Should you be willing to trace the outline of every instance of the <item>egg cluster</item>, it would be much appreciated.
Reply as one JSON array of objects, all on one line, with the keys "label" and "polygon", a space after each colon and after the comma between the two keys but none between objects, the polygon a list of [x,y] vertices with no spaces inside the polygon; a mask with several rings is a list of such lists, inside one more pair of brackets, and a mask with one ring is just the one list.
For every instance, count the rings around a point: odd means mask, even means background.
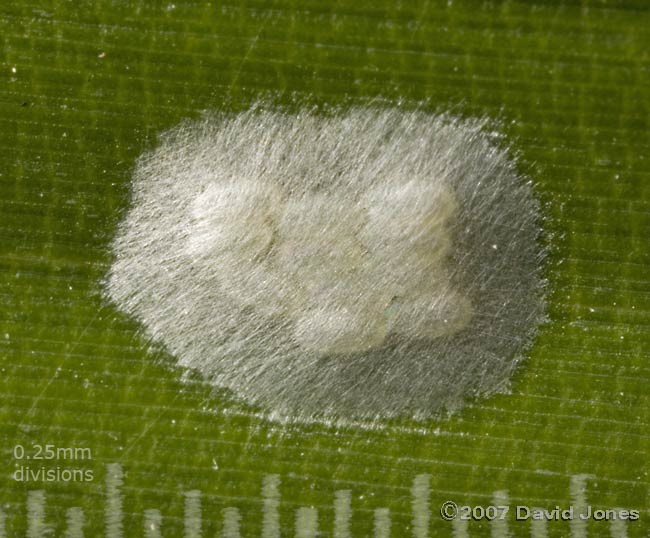
[{"label": "egg cluster", "polygon": [[133,180],[132,201],[113,244],[114,260],[106,279],[106,295],[122,310],[139,320],[148,335],[165,346],[182,366],[201,372],[214,386],[225,387],[274,416],[287,419],[378,419],[395,416],[425,417],[457,409],[470,398],[503,390],[544,315],[539,206],[529,183],[520,176],[506,150],[495,142],[484,121],[413,111],[356,108],[327,115],[270,111],[258,107],[236,115],[213,115],[181,125],[163,135],[160,146],[138,160]]}]

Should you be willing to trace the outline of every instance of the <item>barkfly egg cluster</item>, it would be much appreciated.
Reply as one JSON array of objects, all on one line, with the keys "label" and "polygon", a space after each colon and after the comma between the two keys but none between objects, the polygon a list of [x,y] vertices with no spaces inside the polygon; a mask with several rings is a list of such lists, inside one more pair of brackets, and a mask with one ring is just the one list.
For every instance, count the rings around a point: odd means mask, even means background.
[{"label": "barkfly egg cluster", "polygon": [[396,416],[424,417],[459,408],[467,399],[503,390],[542,319],[544,311],[539,207],[529,183],[518,172],[508,150],[493,140],[484,120],[393,109],[358,108],[326,114],[277,112],[257,107],[239,114],[217,114],[186,122],[164,134],[158,147],[138,160],[133,178],[131,203],[113,243],[114,261],[106,279],[106,295],[122,310],[136,318],[151,337],[164,345],[182,366],[199,371],[216,386],[225,387],[274,416],[295,419],[372,419]]}]

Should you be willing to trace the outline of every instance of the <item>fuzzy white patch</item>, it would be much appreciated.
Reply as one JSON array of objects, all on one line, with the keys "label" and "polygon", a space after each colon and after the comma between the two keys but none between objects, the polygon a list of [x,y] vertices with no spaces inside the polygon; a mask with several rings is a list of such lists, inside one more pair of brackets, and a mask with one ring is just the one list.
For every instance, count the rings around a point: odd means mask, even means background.
[{"label": "fuzzy white patch", "polygon": [[164,135],[161,146],[139,160],[134,176],[132,205],[114,242],[115,259],[106,282],[107,295],[123,310],[139,319],[150,336],[165,345],[183,366],[200,371],[217,386],[225,387],[276,414],[295,418],[425,416],[458,408],[467,398],[502,390],[543,315],[537,202],[506,153],[485,130],[484,121],[393,110],[357,109],[327,117],[307,113],[289,114],[254,109],[237,115],[211,116],[197,123],[187,122]]}]

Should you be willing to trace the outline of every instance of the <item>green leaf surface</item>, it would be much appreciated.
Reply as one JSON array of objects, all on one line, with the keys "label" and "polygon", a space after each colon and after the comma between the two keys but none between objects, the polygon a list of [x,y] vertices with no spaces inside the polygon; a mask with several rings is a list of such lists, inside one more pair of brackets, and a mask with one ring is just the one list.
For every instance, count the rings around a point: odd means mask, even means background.
[{"label": "green leaf surface", "polygon": [[[351,535],[371,537],[377,508],[389,508],[392,536],[414,536],[411,489],[416,475],[430,474],[429,536],[460,536],[460,530],[440,518],[439,506],[448,499],[467,505],[490,505],[496,491],[507,491],[511,505],[569,507],[572,475],[589,474],[586,497],[594,507],[639,509],[640,521],[626,523],[629,537],[645,536],[650,529],[650,433],[650,35],[650,6],[645,2],[430,2],[354,1],[188,2],[17,0],[0,4],[0,511],[7,536],[36,535],[33,490],[45,491],[45,523],[57,536],[65,533],[67,509],[80,506],[85,516],[84,536],[104,536],[107,524],[107,464],[120,464],[124,537],[142,536],[146,508],[162,512],[162,536],[189,536],[185,491],[200,490],[203,517],[202,536],[216,536],[222,531],[224,507],[236,507],[241,515],[241,536],[260,536],[264,522],[263,477],[279,474],[281,536],[293,536],[297,508],[315,507],[322,535],[333,536],[335,491],[351,490]],[[544,206],[544,225],[552,252],[547,269],[550,319],[512,382],[511,392],[478,402],[453,417],[422,423],[395,421],[383,428],[275,424],[194,378],[183,383],[171,357],[150,347],[138,325],[101,299],[101,281],[111,260],[110,242],[128,205],[130,177],[138,155],[155,146],[159,133],[206,110],[241,110],[258,101],[284,107],[383,103],[491,117],[519,157],[521,170],[529,175]],[[91,448],[92,460],[17,460],[14,446],[48,445]],[[93,470],[93,481],[16,481],[11,474],[20,466]],[[468,525],[470,536],[507,536],[485,520]],[[511,536],[531,536],[531,522],[508,520]],[[570,536],[570,522],[548,522],[549,537]],[[610,536],[610,522],[588,522],[589,536]]]}]

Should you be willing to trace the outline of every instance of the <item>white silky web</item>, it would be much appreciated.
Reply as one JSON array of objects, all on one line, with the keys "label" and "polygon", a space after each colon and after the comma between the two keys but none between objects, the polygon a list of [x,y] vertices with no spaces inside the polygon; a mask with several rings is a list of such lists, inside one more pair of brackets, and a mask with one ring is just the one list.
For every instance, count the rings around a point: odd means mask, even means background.
[{"label": "white silky web", "polygon": [[195,122],[185,122],[162,137],[159,147],[140,158],[134,172],[132,201],[113,244],[114,260],[106,280],[106,294],[120,309],[138,319],[149,336],[166,347],[180,365],[200,372],[217,387],[224,387],[275,416],[298,419],[341,418],[425,417],[459,408],[468,399],[503,390],[544,315],[543,282],[539,271],[545,254],[539,243],[539,207],[529,183],[520,176],[506,150],[494,142],[482,120],[414,112],[357,108],[327,116],[273,112],[256,108],[236,115],[214,115]]}]

